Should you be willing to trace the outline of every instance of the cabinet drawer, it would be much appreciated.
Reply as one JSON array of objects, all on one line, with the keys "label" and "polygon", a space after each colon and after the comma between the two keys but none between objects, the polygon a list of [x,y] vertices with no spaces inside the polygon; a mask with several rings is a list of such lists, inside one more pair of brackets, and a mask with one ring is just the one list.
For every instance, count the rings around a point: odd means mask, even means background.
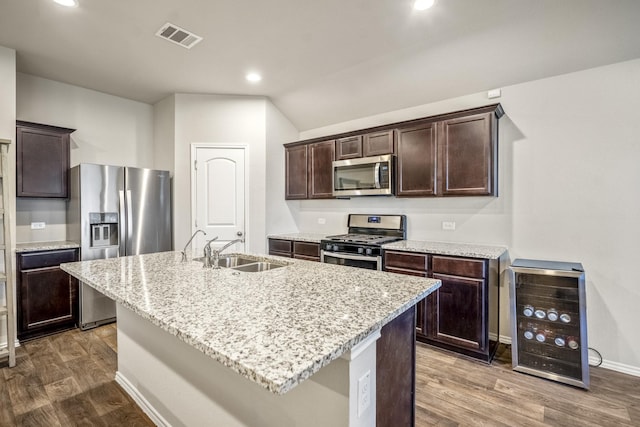
[{"label": "cabinet drawer", "polygon": [[320,253],[319,244],[315,243],[305,242],[299,242],[295,241],[297,242],[293,242],[293,252],[294,256],[299,255],[302,257],[311,257],[317,259],[320,257]]},{"label": "cabinet drawer", "polygon": [[385,267],[393,267],[397,268],[421,271],[428,271],[428,256],[425,254],[405,252],[385,251],[384,253],[385,261],[384,263]]},{"label": "cabinet drawer", "polygon": [[292,242],[288,240],[273,239],[269,239],[269,253],[273,252],[286,253],[291,254],[292,250]]},{"label": "cabinet drawer", "polygon": [[77,261],[77,249],[64,249],[66,250],[45,251],[29,253],[19,254],[20,262],[20,270],[23,270],[56,266],[62,263]]},{"label": "cabinet drawer", "polygon": [[415,276],[424,277],[428,277],[428,275],[426,271],[420,271],[405,269],[400,268],[396,268],[385,266],[384,271],[400,274]]},{"label": "cabinet drawer", "polygon": [[484,260],[480,260],[460,258],[439,256],[432,256],[432,265],[433,273],[439,273],[465,277],[480,278],[486,278],[486,264]]}]

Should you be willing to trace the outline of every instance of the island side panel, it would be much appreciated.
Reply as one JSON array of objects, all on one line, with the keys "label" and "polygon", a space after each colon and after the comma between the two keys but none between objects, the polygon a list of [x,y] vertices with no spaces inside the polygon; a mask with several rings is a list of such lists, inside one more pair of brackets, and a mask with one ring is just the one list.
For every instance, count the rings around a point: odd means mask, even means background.
[{"label": "island side panel", "polygon": [[[375,373],[376,353],[376,339],[354,358],[350,351],[323,368],[311,377],[283,395],[274,394],[236,373],[144,319],[118,303],[118,369],[116,379],[158,426],[198,426],[203,425],[246,426],[328,426],[371,427],[375,425],[375,396],[372,396],[371,406],[359,416],[353,416],[357,407],[354,394],[355,383],[363,371],[371,370]],[[371,380],[375,387],[375,374]]]},{"label": "island side panel", "polygon": [[414,425],[415,415],[415,319],[416,307],[414,306],[383,327],[381,331],[381,336],[378,340],[376,352],[377,357],[376,414],[376,427],[408,427]]}]

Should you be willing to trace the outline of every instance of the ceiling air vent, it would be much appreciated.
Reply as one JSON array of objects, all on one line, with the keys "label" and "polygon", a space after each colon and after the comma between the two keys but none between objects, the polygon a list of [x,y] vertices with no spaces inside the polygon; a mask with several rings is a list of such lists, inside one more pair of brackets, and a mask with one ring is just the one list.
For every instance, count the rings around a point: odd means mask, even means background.
[{"label": "ceiling air vent", "polygon": [[165,23],[156,33],[156,35],[169,41],[179,45],[188,49],[190,49],[199,42],[203,39],[203,38],[192,33],[175,25],[170,23]]}]

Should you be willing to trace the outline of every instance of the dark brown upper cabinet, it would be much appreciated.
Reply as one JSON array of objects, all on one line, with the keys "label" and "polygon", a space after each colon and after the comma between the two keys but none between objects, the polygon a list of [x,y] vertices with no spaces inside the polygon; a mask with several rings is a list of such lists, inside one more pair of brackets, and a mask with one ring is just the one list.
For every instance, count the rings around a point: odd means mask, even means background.
[{"label": "dark brown upper cabinet", "polygon": [[75,129],[64,128],[27,122],[16,121],[16,196],[21,197],[48,198],[68,198],[68,174],[70,163],[70,135]]},{"label": "dark brown upper cabinet", "polygon": [[437,195],[436,180],[437,175],[436,162],[437,157],[436,136],[436,123],[428,122],[420,125],[396,130],[397,151],[396,190],[396,196],[421,197],[433,196]]},{"label": "dark brown upper cabinet", "polygon": [[285,199],[289,200],[302,199],[306,199],[308,196],[307,173],[308,175],[308,145],[297,145],[299,146],[287,147],[285,150]]},{"label": "dark brown upper cabinet", "polygon": [[500,104],[493,104],[487,106],[379,126],[362,130],[286,144],[286,199],[332,198],[332,161],[389,154],[396,154],[396,164],[394,173],[396,197],[484,196],[498,196],[498,120],[505,114]]},{"label": "dark brown upper cabinet", "polygon": [[396,196],[403,197],[447,196],[497,196],[497,158],[498,120],[504,113],[500,107],[496,105],[482,108],[444,116],[443,120],[434,121],[426,120],[421,124],[396,130],[397,158],[397,189]]},{"label": "dark brown upper cabinet", "polygon": [[439,178],[442,196],[485,195],[497,195],[496,187],[497,167],[497,121],[493,123],[493,113],[484,113],[444,121],[440,124],[441,128],[439,143],[440,159]]},{"label": "dark brown upper cabinet", "polygon": [[363,157],[376,156],[390,154],[394,154],[394,134],[393,130],[389,130],[385,131],[371,133],[364,135],[362,145]]},{"label": "dark brown upper cabinet", "polygon": [[335,140],[313,143],[309,145],[309,157],[308,180],[309,185],[308,194],[309,198],[333,198],[333,168],[332,163],[335,159]]},{"label": "dark brown upper cabinet", "polygon": [[335,158],[335,140],[285,147],[285,184],[286,188],[285,199],[290,200],[316,198],[333,198],[332,163]]},{"label": "dark brown upper cabinet", "polygon": [[335,146],[336,144],[336,160],[342,160],[354,158],[359,158],[363,156],[363,151],[362,136],[357,135],[348,137],[336,139]]},{"label": "dark brown upper cabinet", "polygon": [[355,135],[336,139],[336,160],[385,155],[394,153],[394,134],[393,130],[385,130],[387,131],[374,132],[362,135]]}]

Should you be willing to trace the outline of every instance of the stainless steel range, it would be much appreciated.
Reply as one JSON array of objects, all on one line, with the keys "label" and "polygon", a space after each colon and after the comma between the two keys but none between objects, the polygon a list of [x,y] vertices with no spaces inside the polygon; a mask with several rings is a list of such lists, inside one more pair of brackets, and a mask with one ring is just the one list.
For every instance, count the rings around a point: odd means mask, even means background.
[{"label": "stainless steel range", "polygon": [[348,218],[348,234],[328,236],[321,241],[321,262],[377,270],[382,270],[382,244],[406,239],[406,215],[374,215],[350,214]]}]

